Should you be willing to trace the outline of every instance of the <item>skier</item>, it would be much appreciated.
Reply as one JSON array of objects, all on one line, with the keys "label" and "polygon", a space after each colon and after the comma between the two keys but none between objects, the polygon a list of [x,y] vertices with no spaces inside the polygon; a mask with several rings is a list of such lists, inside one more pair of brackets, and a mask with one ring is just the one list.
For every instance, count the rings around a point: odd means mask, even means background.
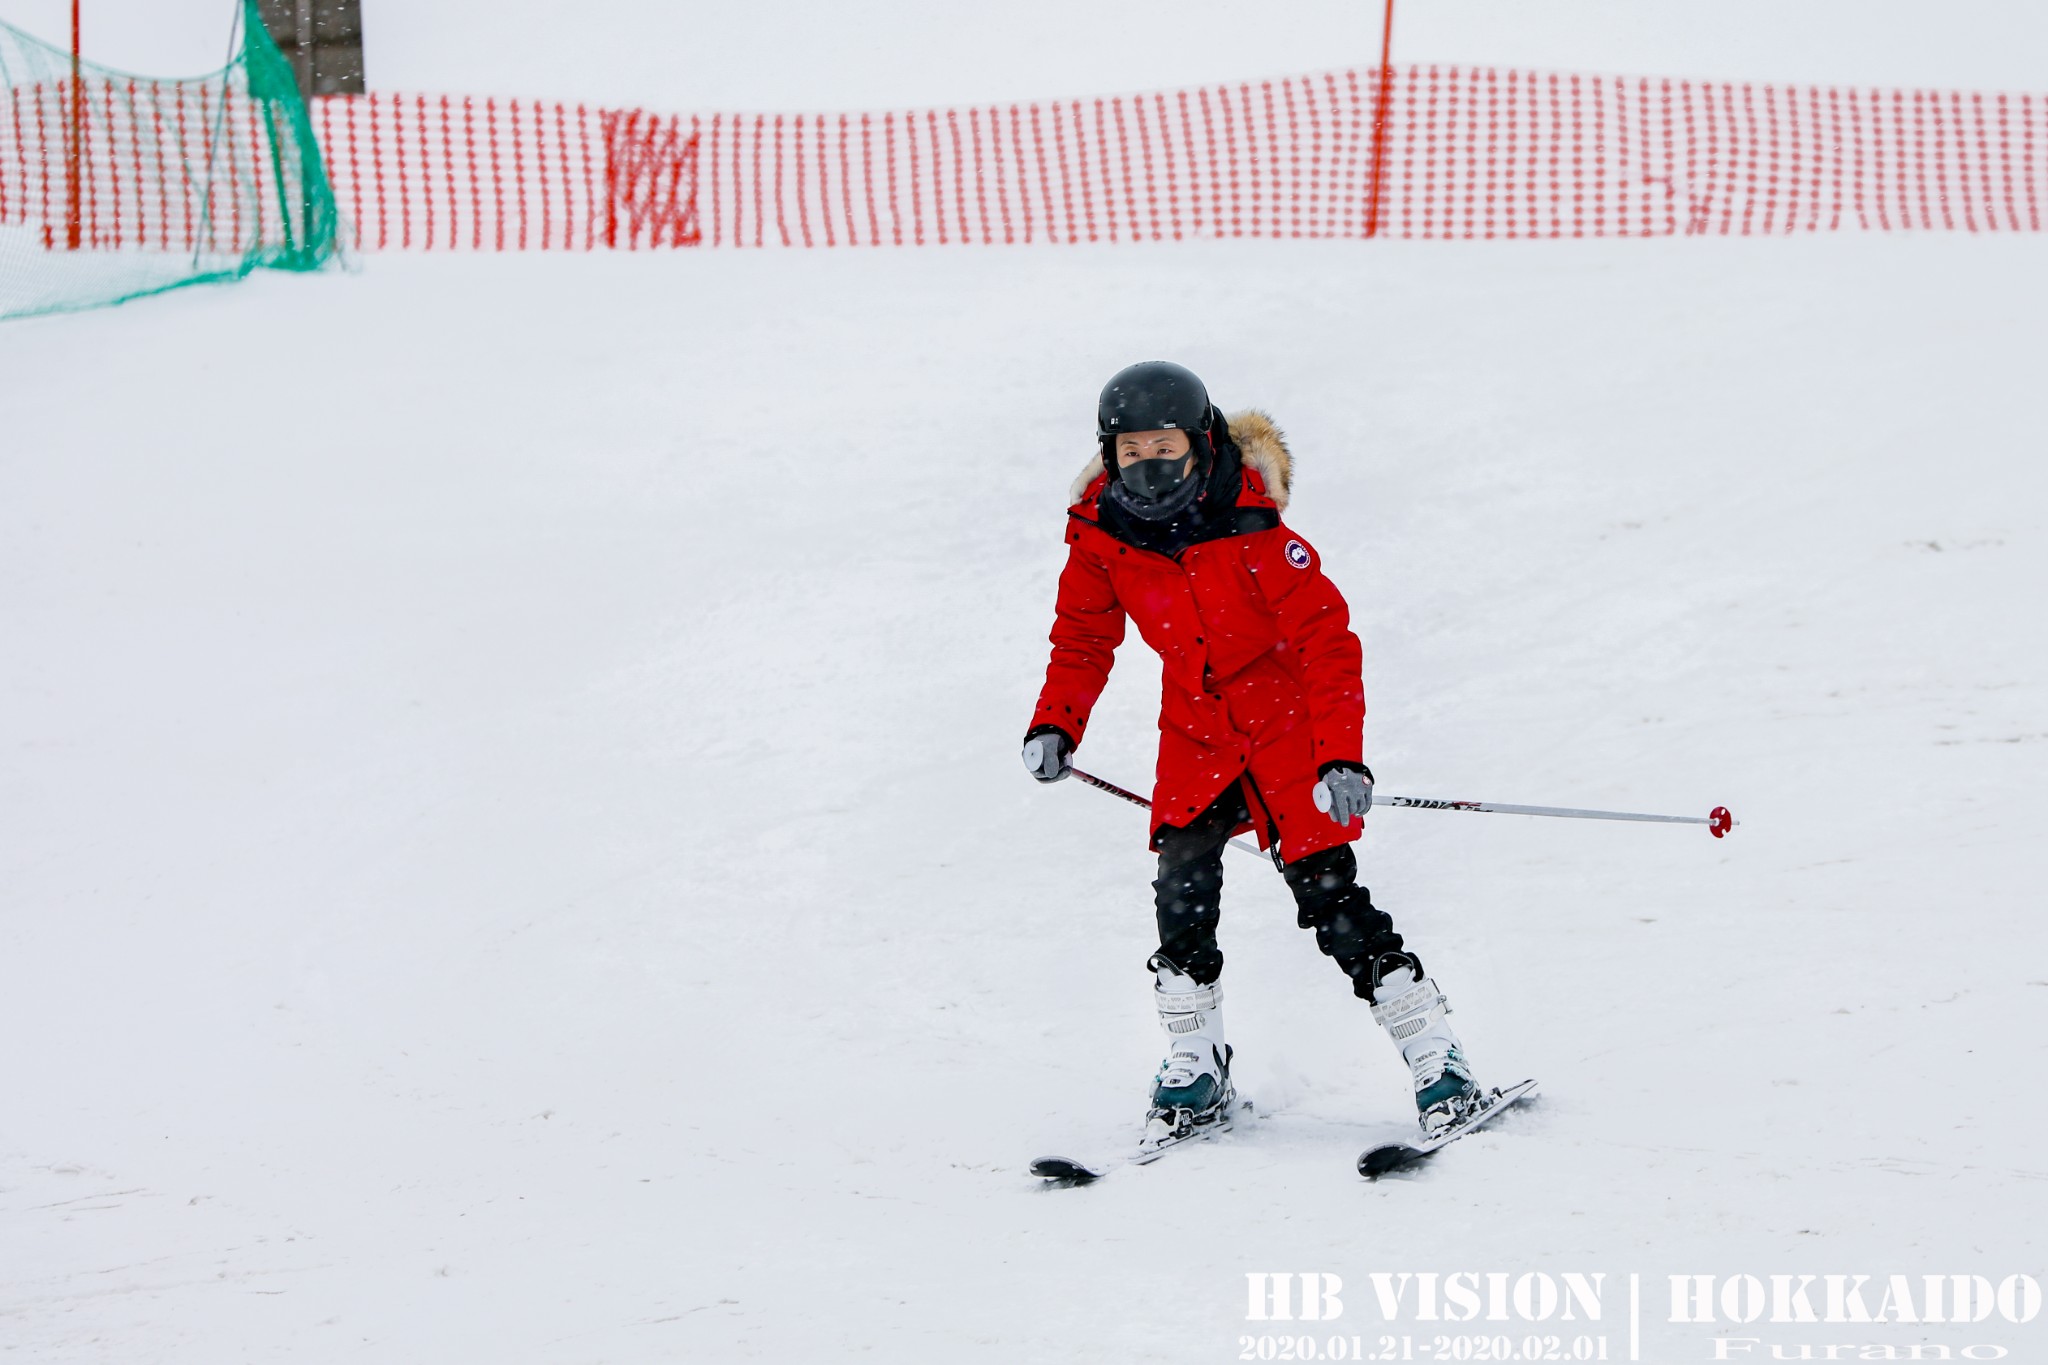
[{"label": "skier", "polygon": [[1198,377],[1179,365],[1155,361],[1129,366],[1110,379],[1098,403],[1098,450],[1069,491],[1066,564],[1059,580],[1050,664],[1023,750],[1024,763],[1042,784],[1066,778],[1129,621],[1164,662],[1159,752],[1149,845],[1160,856],[1154,897],[1160,946],[1147,960],[1168,1048],[1153,1084],[1147,1142],[1178,1138],[1226,1118],[1235,1097],[1220,1010],[1222,955],[1216,941],[1225,842],[1248,829],[1270,851],[1297,903],[1299,923],[1346,974],[1410,1066],[1420,1124],[1431,1135],[1468,1113],[1478,1093],[1440,991],[1357,877],[1353,849],[1372,801],[1373,774],[1362,760],[1362,653],[1344,601],[1310,546],[1280,521],[1290,495],[1292,458],[1271,418],[1255,410],[1223,417]]}]

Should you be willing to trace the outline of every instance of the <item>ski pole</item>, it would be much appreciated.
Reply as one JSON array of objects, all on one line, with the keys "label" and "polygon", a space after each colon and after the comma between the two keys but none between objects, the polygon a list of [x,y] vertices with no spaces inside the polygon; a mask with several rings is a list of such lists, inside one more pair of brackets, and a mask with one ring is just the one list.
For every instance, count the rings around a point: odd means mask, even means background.
[{"label": "ski pole", "polygon": [[[1125,800],[1150,811],[1153,804],[1145,798],[1078,768],[1070,768],[1071,774],[1086,784]],[[1264,859],[1267,855],[1253,844],[1234,837],[1227,840],[1231,847]]]},{"label": "ski pole", "polygon": [[[1459,801],[1374,794],[1373,804],[1405,808],[1500,813],[1546,817],[1705,825],[1716,839],[1724,837],[1737,823],[1726,806],[1718,806],[1706,817],[1606,811],[1471,801]],[[1077,768],[1072,768],[1072,774],[1086,783],[1148,809],[1151,804],[1144,798]],[[1315,799],[1317,809],[1327,811],[1329,799],[1327,789],[1317,784]],[[1233,840],[1240,847],[1251,851],[1248,846]]]},{"label": "ski pole", "polygon": [[[1724,837],[1737,823],[1726,806],[1717,806],[1706,817],[1608,811],[1471,801],[1459,801],[1374,794],[1373,804],[1405,808],[1468,811],[1562,818],[1705,825],[1716,839]],[[1318,809],[1327,811],[1329,802],[1327,789],[1318,784],[1315,799]]]}]

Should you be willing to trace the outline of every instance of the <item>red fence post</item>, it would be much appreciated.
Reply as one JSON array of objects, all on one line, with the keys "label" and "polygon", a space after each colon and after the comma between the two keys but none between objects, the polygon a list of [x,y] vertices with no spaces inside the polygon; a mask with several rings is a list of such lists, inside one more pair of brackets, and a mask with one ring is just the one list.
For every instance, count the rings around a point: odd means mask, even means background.
[{"label": "red fence post", "polygon": [[1384,11],[1382,57],[1380,63],[1373,136],[1373,144],[1365,236],[1371,238],[1377,235],[1381,197],[1391,86],[1391,37],[1394,0],[1385,0]]},{"label": "red fence post", "polygon": [[67,248],[75,252],[82,247],[82,151],[84,127],[81,58],[81,0],[71,0],[71,95],[67,201]]}]

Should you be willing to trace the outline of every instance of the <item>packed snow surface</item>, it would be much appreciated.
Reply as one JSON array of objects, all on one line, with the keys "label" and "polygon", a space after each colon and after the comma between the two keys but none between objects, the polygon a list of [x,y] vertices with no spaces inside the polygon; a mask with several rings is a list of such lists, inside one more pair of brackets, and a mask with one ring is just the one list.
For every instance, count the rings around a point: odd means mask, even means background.
[{"label": "packed snow surface", "polygon": [[[273,279],[0,329],[0,1340],[25,1362],[1236,1360],[1249,1271],[1335,1271],[1416,1270],[1684,1273],[2041,1271],[2048,955],[2040,911],[2048,722],[2040,343],[2048,276],[2043,240],[1949,235],[1462,245],[1262,242],[1099,248],[372,259],[359,274]],[[1695,813],[1730,804],[1736,832],[1376,809],[1360,849],[1367,880],[1448,992],[1482,1080],[1541,1079],[1543,1098],[1406,1177],[1359,1181],[1355,1153],[1408,1122],[1405,1073],[1264,865],[1231,855],[1222,934],[1239,1082],[1262,1115],[1232,1135],[1082,1190],[1043,1192],[1022,1172],[1038,1154],[1113,1155],[1134,1130],[1160,1044],[1142,961],[1154,943],[1142,816],[1079,783],[1036,787],[1016,757],[1043,666],[1068,481],[1089,451],[1095,390],[1121,364],[1160,355],[1194,366],[1223,404],[1271,410],[1300,459],[1290,524],[1320,549],[1365,642],[1369,756],[1387,793]],[[1112,781],[1148,782],[1158,669],[1133,640],[1079,758]]]}]

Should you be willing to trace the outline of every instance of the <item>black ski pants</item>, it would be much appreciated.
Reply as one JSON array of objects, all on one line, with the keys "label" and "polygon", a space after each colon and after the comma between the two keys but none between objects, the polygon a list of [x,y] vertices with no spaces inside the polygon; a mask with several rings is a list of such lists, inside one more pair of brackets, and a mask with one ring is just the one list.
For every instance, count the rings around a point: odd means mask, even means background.
[{"label": "black ski pants", "polygon": [[[1160,945],[1157,954],[1202,985],[1217,980],[1224,960],[1216,940],[1222,882],[1222,856],[1231,830],[1252,820],[1241,782],[1231,784],[1213,803],[1185,827],[1165,826],[1158,831],[1159,876],[1154,885]],[[1357,883],[1357,862],[1349,844],[1305,856],[1282,868],[1282,874],[1297,903],[1297,926],[1315,931],[1317,946],[1351,978],[1355,995],[1371,1000],[1371,966],[1377,959],[1404,946],[1388,915],[1372,904],[1368,888]]]}]

